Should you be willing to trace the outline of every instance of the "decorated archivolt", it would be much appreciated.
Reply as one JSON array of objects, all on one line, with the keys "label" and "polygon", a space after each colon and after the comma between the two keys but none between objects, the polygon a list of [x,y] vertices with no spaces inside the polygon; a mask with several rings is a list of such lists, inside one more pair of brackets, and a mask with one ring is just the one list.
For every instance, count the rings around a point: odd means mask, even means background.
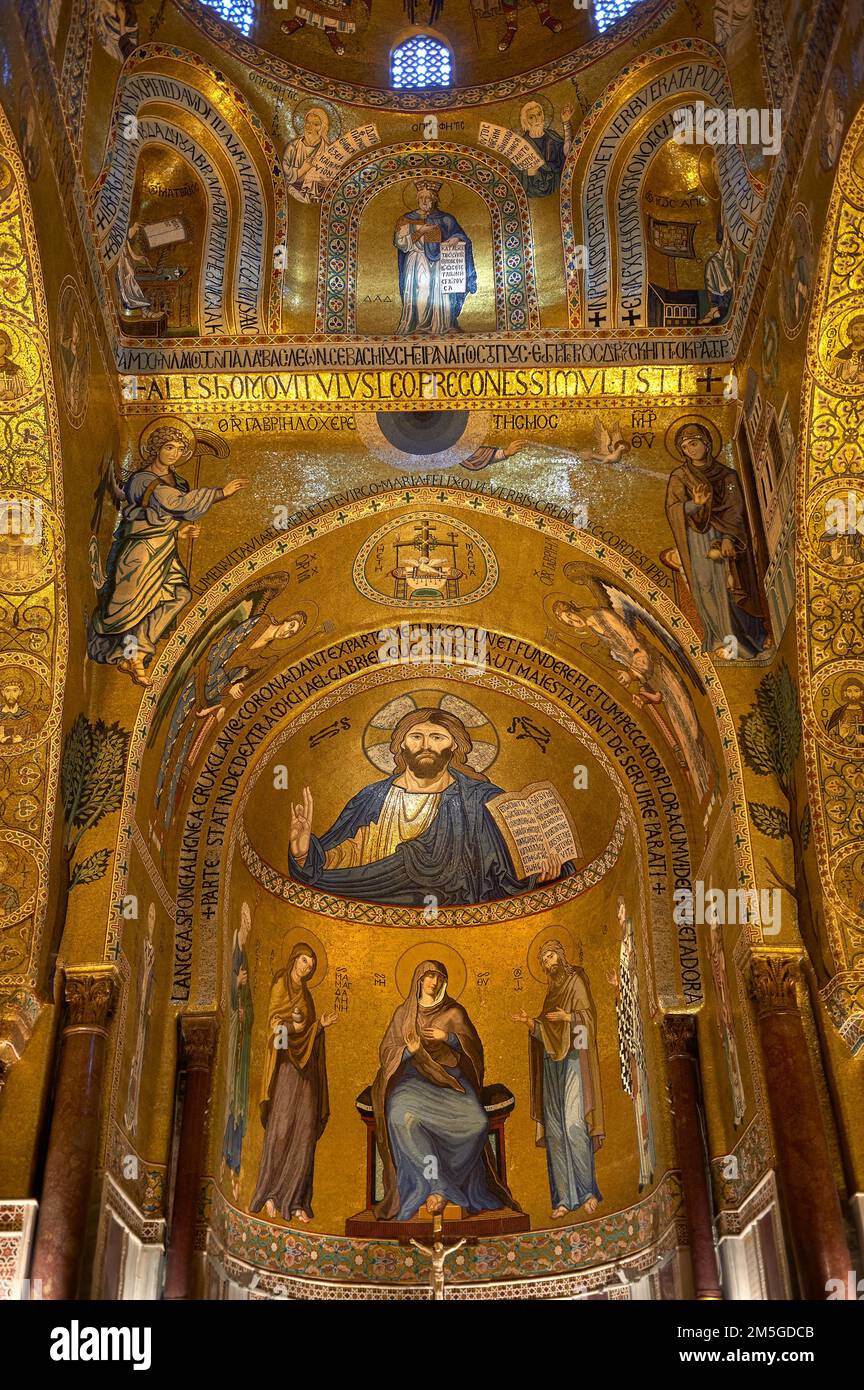
[{"label": "decorated archivolt", "polygon": [[[49,320],[24,167],[5,115],[0,109],[0,455],[3,461],[0,482],[0,1072],[20,1055],[38,1013],[37,982],[43,957],[48,898],[48,861],[57,796],[63,680],[68,652],[68,629],[64,583],[64,534],[57,409],[49,347]],[[82,406],[77,382],[72,374],[62,382],[71,423]],[[83,353],[87,330],[82,316],[77,325],[76,351]]]},{"label": "decorated archivolt", "polygon": [[864,112],[859,112],[846,138],[826,222],[816,302],[809,333],[802,410],[803,453],[798,486],[798,627],[804,713],[804,744],[812,802],[814,837],[826,910],[826,924],[837,972],[829,987],[828,1006],[853,1047],[860,1037],[864,997],[864,744],[864,502],[862,438],[864,427]]}]

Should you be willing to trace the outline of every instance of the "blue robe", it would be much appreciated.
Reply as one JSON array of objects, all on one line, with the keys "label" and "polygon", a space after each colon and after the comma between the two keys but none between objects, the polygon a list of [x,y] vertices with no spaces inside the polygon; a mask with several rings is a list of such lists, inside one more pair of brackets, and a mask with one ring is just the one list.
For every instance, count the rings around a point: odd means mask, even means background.
[{"label": "blue robe", "polygon": [[[456,237],[465,243],[466,293],[476,293],[477,281],[472,242],[456,219],[450,214],[435,210],[425,213],[415,209],[399,220],[439,226],[441,230],[441,242]],[[404,301],[405,281],[405,265],[408,253],[397,248],[400,298]],[[455,324],[463,307],[466,294],[450,294],[452,317]],[[440,262],[440,243],[431,242],[424,245],[424,252],[428,261],[433,264]]]},{"label": "blue robe", "polygon": [[[451,767],[452,784],[440,795],[438,811],[433,821],[417,838],[401,843],[395,852],[375,862],[350,868],[325,869],[326,852],[353,837],[362,826],[377,822],[396,774],[364,788],[350,799],[334,824],[321,838],[313,835],[302,869],[288,851],[291,876],[322,890],[374,902],[423,907],[426,896],[432,894],[440,905],[471,904],[509,897],[532,890],[539,883],[536,875],[517,880],[506,845],[491,814],[486,811],[486,802],[503,791],[491,782],[472,779]],[[563,866],[560,877],[567,877],[575,871],[570,861]]]},{"label": "blue robe", "polygon": [[[438,1194],[472,1214],[501,1207],[501,1193],[493,1191],[482,1156],[488,1139],[488,1118],[475,1090],[459,1065],[444,1068],[463,1088],[462,1092],[433,1084],[420,1073],[406,1047],[401,1066],[388,1091],[386,1105],[388,1135],[395,1168],[400,1206],[396,1220],[410,1220],[431,1194]],[[456,1034],[449,1033],[446,1045],[459,1055],[462,1049]]]},{"label": "blue robe", "polygon": [[578,1052],[572,1049],[562,1061],[555,1060],[547,1055],[543,1056],[543,1107],[548,1180],[553,1209],[563,1206],[575,1211],[590,1197],[602,1200],[596,1180],[594,1148],[585,1117],[583,1074]]},{"label": "blue robe", "polygon": [[563,138],[555,131],[548,128],[540,138],[529,135],[527,131],[522,131],[523,138],[531,145],[544,160],[544,165],[532,175],[517,169],[517,176],[528,197],[542,197],[547,196],[559,190],[565,159]]}]

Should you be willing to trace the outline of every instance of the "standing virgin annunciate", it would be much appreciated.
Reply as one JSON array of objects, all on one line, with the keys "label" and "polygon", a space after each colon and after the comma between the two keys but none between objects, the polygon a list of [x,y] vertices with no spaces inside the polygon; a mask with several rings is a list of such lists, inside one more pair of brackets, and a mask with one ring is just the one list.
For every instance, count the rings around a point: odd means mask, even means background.
[{"label": "standing virgin annunciate", "polygon": [[702,650],[723,658],[757,656],[768,644],[743,493],[737,474],[713,454],[711,433],[705,425],[693,421],[680,427],[674,436],[675,453],[684,463],[671,472],[667,487],[666,514],[676,542],[678,563],[691,592],[703,627]]},{"label": "standing virgin annunciate", "polygon": [[529,1029],[529,1062],[532,1116],[536,1124],[536,1146],[545,1148],[553,1218],[559,1218],[583,1206],[588,1213],[594,1211],[602,1197],[596,1181],[595,1156],[605,1139],[603,1104],[597,1041],[596,1013],[586,973],[581,967],[569,964],[563,943],[553,938],[541,946],[538,959],[547,977],[547,990],[540,1013],[532,1018],[523,1011],[512,1017]]},{"label": "standing virgin annunciate", "polygon": [[262,1089],[261,1118],[266,1130],[256,1189],[249,1210],[254,1213],[265,1207],[268,1213],[305,1223],[313,1218],[312,1201],[315,1151],[329,1118],[329,1104],[324,1031],[336,1021],[335,1013],[318,1016],[307,982],[317,969],[317,957],[311,946],[299,941],[292,949],[287,966],[275,975],[271,989],[268,1016],[268,1049]]},{"label": "standing virgin annunciate", "polygon": [[457,1205],[469,1216],[489,1211],[520,1210],[507,1188],[495,1175],[488,1143],[488,1121],[482,1102],[484,1054],[481,1040],[465,1009],[447,993],[448,973],[442,962],[430,959],[417,965],[407,997],[394,1013],[379,1049],[380,1066],[371,1090],[377,1141],[383,1165],[384,1196],[374,1209],[377,1219],[411,1220],[424,1204],[429,1215],[443,1212],[448,1202]]}]

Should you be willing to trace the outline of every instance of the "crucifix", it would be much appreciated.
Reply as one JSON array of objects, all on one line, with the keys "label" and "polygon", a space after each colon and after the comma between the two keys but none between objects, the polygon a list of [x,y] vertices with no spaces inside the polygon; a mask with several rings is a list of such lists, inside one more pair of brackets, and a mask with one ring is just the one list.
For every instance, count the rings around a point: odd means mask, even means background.
[{"label": "crucifix", "polygon": [[448,1256],[455,1253],[466,1244],[465,1238],[446,1244],[442,1240],[443,1230],[442,1216],[440,1212],[433,1217],[433,1240],[431,1248],[412,1238],[410,1244],[422,1253],[429,1256],[431,1260],[431,1297],[433,1301],[444,1301],[446,1297],[445,1292],[445,1262]]}]

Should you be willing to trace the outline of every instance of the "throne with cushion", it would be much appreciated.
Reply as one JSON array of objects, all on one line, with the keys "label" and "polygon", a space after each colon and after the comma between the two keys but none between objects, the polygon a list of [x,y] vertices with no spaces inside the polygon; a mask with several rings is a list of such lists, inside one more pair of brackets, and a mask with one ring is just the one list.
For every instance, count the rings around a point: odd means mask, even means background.
[{"label": "throne with cushion", "polygon": [[[380,1220],[375,1217],[373,1206],[383,1198],[382,1165],[376,1141],[376,1125],[369,1085],[356,1097],[355,1105],[365,1129],[366,1147],[366,1208],[346,1221],[345,1235],[358,1237],[395,1239],[406,1242],[413,1238],[429,1237],[433,1230],[433,1216],[423,1209],[410,1220]],[[490,1236],[526,1231],[530,1228],[530,1218],[523,1213],[504,1211],[467,1215],[458,1207],[448,1204],[443,1213],[442,1230],[450,1236]],[[489,1130],[487,1142],[494,1171],[503,1183],[507,1182],[505,1125],[515,1106],[515,1098],[505,1086],[496,1083],[482,1087],[481,1100],[488,1119]]]}]

